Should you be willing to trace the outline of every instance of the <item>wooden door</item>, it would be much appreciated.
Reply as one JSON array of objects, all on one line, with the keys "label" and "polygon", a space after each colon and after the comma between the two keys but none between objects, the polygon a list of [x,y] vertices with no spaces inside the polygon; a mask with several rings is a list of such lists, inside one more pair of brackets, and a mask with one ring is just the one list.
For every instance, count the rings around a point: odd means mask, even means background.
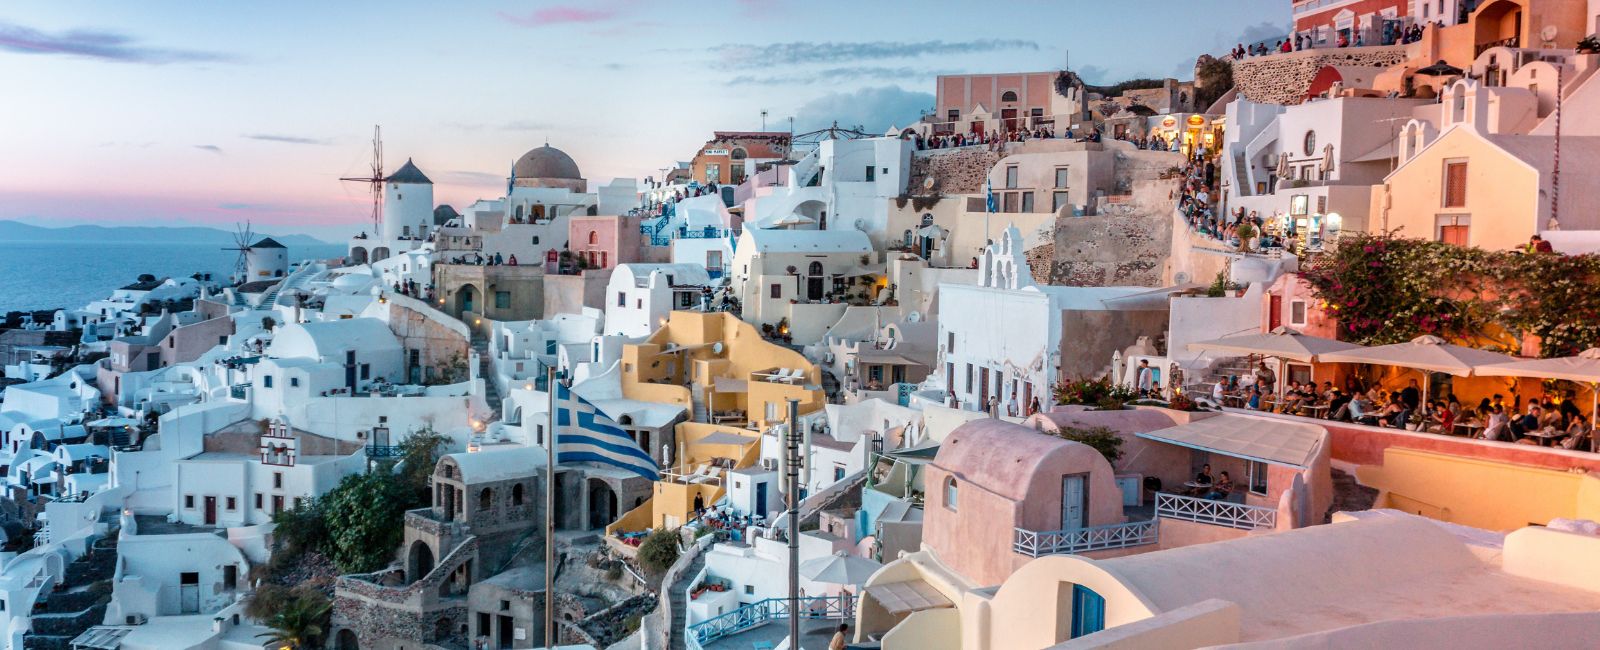
[{"label": "wooden door", "polygon": [[1269,314],[1268,331],[1272,331],[1282,324],[1282,296],[1272,295],[1269,300]]},{"label": "wooden door", "polygon": [[217,499],[213,496],[206,496],[204,499],[204,524],[210,526],[216,525],[217,521]]},{"label": "wooden door", "polygon": [[1062,530],[1070,530],[1082,528],[1085,522],[1086,488],[1084,474],[1063,476],[1062,485]]}]

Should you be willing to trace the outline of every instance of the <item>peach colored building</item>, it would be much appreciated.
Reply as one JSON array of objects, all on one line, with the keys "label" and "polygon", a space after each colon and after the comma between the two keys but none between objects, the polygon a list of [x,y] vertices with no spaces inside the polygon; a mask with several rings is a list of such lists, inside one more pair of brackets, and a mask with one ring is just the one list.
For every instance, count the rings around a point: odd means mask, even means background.
[{"label": "peach colored building", "polygon": [[618,265],[639,261],[641,234],[638,217],[605,215],[607,216],[571,216],[569,222],[568,245],[573,254],[584,261],[587,269],[597,270],[614,268]]},{"label": "peach colored building", "polygon": [[932,126],[927,135],[970,133],[980,136],[989,131],[1040,127],[1063,130],[1074,121],[1072,113],[1078,105],[1076,95],[1069,97],[1059,94],[1055,89],[1056,71],[1041,72],[953,75],[940,75],[936,81],[935,113],[924,118],[924,123]]},{"label": "peach colored building", "polygon": [[790,134],[786,132],[749,132],[717,131],[699,150],[690,163],[691,180],[704,184],[729,185],[738,185],[756,173],[758,164],[786,159],[790,152]]}]

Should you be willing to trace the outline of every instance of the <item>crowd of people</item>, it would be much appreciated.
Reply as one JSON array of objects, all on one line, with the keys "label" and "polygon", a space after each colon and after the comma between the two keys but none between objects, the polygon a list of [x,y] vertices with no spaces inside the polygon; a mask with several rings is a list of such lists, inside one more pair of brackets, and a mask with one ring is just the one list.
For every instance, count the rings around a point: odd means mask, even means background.
[{"label": "crowd of people", "polygon": [[1412,379],[1401,389],[1387,391],[1378,386],[1366,386],[1351,376],[1343,389],[1328,381],[1321,383],[1290,380],[1278,397],[1275,374],[1263,363],[1251,373],[1219,379],[1212,387],[1211,400],[1220,405],[1370,425],[1533,445],[1554,445],[1569,449],[1594,449],[1595,443],[1590,419],[1579,409],[1572,390],[1559,397],[1546,396],[1530,400],[1524,408],[1520,395],[1508,404],[1500,393],[1482,399],[1475,408],[1467,408],[1453,395],[1424,402],[1418,380]]},{"label": "crowd of people", "polygon": [[[993,146],[1009,142],[1023,142],[1033,139],[1057,139],[1057,135],[1051,127],[1039,125],[1032,128],[1007,128],[982,132],[970,131],[963,133],[936,134],[926,137],[913,133],[910,137],[917,151],[956,148],[972,146]],[[1066,139],[1075,139],[1073,129],[1069,128],[1058,137]],[[1082,140],[1098,142],[1100,137],[1098,132],[1092,132]]]},{"label": "crowd of people", "polygon": [[[1227,56],[1236,61],[1252,57],[1314,49],[1318,46],[1316,41],[1311,35],[1298,33],[1286,38],[1277,40],[1273,46],[1264,41],[1248,45],[1238,43]],[[1398,34],[1385,38],[1381,45],[1408,44],[1420,41],[1429,23],[1414,23],[1399,30]],[[1367,45],[1364,34],[1359,31],[1352,32],[1347,31],[1336,34],[1331,45],[1336,48],[1361,47]],[[1442,26],[1442,23],[1432,23],[1434,27]]]}]

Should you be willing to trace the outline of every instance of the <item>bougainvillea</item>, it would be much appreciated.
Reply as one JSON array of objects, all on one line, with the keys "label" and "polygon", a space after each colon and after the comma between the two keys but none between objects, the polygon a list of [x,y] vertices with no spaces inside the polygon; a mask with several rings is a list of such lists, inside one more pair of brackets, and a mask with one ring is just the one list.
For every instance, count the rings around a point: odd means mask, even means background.
[{"label": "bougainvillea", "polygon": [[1491,341],[1505,351],[1518,351],[1522,335],[1539,336],[1543,357],[1574,355],[1600,341],[1600,255],[1527,254],[1516,251],[1493,251],[1388,235],[1348,235],[1335,250],[1316,258],[1300,273],[1339,325],[1339,338],[1371,346],[1406,341],[1426,333],[1457,340]]}]

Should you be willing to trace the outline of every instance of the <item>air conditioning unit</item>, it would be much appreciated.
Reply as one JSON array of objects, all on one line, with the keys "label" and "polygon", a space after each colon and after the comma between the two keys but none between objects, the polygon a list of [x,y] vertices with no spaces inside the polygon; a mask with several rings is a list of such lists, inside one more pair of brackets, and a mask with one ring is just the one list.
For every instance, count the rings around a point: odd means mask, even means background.
[{"label": "air conditioning unit", "polygon": [[147,616],[144,614],[132,614],[125,617],[125,621],[127,625],[144,625],[147,621]]},{"label": "air conditioning unit", "polygon": [[778,470],[778,460],[774,458],[762,458],[760,462],[761,467],[765,470],[774,471]]}]

